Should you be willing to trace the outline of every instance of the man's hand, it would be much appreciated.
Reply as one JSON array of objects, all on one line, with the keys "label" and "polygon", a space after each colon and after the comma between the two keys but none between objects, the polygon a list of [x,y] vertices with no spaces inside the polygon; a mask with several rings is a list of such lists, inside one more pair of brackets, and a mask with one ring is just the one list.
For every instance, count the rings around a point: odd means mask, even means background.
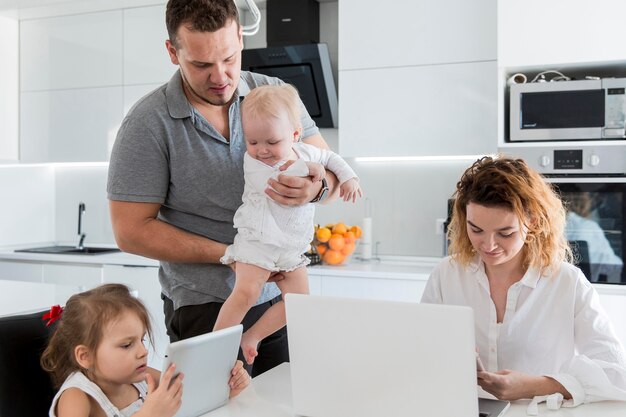
[{"label": "man's hand", "polygon": [[[321,181],[313,182],[311,177],[295,177],[282,174],[278,176],[278,180],[268,179],[268,187],[265,191],[268,196],[278,203],[289,206],[297,206],[308,203],[316,197],[322,186]],[[279,168],[283,171],[294,162],[288,161]]]}]

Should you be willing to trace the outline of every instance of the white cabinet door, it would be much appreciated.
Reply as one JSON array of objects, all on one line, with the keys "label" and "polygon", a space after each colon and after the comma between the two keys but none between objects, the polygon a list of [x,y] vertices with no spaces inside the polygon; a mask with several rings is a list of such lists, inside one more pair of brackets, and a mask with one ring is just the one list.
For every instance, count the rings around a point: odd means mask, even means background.
[{"label": "white cabinet door", "polygon": [[124,85],[157,83],[162,84],[168,81],[177,68],[170,60],[165,47],[165,41],[168,37],[164,19],[165,13],[165,4],[156,6],[124,9]]},{"label": "white cabinet door", "polygon": [[393,301],[419,302],[425,287],[427,281],[411,280],[402,280],[375,278],[364,278],[352,277],[330,276],[322,276],[322,295],[331,296],[384,300]]},{"label": "white cabinet door", "polygon": [[166,346],[169,342],[166,332],[163,305],[161,298],[161,288],[158,277],[158,267],[135,267],[115,265],[104,265],[103,270],[103,283],[121,283],[129,286],[131,290],[135,291],[138,298],[144,303],[150,314],[154,340],[154,347],[149,347],[149,365],[160,370],[162,366]]},{"label": "white cabinet door", "polygon": [[119,85],[122,85],[122,10],[105,12],[81,14],[40,19],[24,20],[20,21],[20,85],[22,91],[33,91]]},{"label": "white cabinet door", "polygon": [[309,291],[311,295],[322,295],[322,291],[321,287],[322,283],[322,279],[321,275],[313,274],[309,271],[308,274],[309,287]]},{"label": "white cabinet door", "polygon": [[81,292],[96,287],[102,283],[102,266],[89,264],[79,265],[51,264],[43,264],[43,281],[46,283],[77,286]]},{"label": "white cabinet door", "polygon": [[552,1],[538,0],[528,0],[523,2],[502,1],[498,2],[498,60],[501,67],[533,66],[543,69],[557,69],[565,71],[563,66],[553,68],[552,64],[564,64],[587,63],[601,61],[623,61],[626,57],[626,42],[624,42],[624,15],[626,15],[626,2],[619,0],[595,0],[592,7],[587,0]]},{"label": "white cabinet door", "polygon": [[108,87],[106,88],[89,88],[27,92],[21,93],[21,116],[20,120],[21,138],[20,143],[21,161],[29,163],[46,162],[108,162],[111,149],[123,117],[123,87]]},{"label": "white cabinet door", "polygon": [[339,138],[339,152],[344,157],[384,156],[455,155],[471,155],[495,153],[497,142],[497,122],[496,97],[497,78],[496,61],[489,62],[347,71],[340,71],[339,95],[341,104]]},{"label": "white cabinet door", "polygon": [[[361,0],[342,0],[338,2],[339,12],[339,70],[395,67],[400,66],[496,60],[496,0],[442,0],[438,1],[416,0],[389,0],[382,2],[369,2]],[[388,88],[388,79],[384,79],[366,88],[373,93]],[[520,7],[515,3],[510,7]],[[538,9],[529,9],[536,13]]]},{"label": "white cabinet door", "polygon": [[34,263],[10,262],[1,261],[0,264],[0,280],[23,281],[43,283],[43,265]]},{"label": "white cabinet door", "polygon": [[623,346],[626,348],[626,295],[608,294],[600,294],[600,300],[603,307],[611,319],[615,331]]}]

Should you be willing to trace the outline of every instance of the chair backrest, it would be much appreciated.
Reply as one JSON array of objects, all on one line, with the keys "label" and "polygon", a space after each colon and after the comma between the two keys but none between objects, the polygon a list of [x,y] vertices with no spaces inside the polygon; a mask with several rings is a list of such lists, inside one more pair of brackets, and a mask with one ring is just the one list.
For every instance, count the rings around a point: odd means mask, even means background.
[{"label": "chair backrest", "polygon": [[48,311],[40,311],[33,313],[11,316],[0,317],[0,360],[2,369],[0,373],[0,417],[40,417],[47,416],[55,391],[50,377],[40,366],[40,357],[47,344],[48,338],[55,325],[46,328],[42,315]]}]

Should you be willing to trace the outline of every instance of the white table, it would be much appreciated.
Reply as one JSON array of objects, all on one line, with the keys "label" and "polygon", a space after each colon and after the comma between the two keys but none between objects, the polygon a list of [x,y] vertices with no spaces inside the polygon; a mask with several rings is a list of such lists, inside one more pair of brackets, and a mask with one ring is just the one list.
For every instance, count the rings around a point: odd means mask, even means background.
[{"label": "white table", "polygon": [[[204,417],[294,417],[291,395],[290,366],[287,362],[253,379],[251,386],[226,405],[203,416]],[[543,403],[539,407],[539,416],[558,417],[626,417],[626,402],[602,402],[584,405],[574,408],[563,408],[557,411],[549,411]],[[505,417],[526,417],[526,408],[529,401],[523,400],[511,404],[509,410],[505,413]]]}]

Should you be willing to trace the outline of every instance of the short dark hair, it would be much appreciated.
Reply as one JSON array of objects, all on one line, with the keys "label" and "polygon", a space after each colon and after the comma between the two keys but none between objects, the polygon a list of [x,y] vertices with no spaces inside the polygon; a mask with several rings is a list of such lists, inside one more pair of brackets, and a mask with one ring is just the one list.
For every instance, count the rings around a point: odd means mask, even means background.
[{"label": "short dark hair", "polygon": [[178,47],[176,36],[178,30],[183,23],[190,31],[215,32],[223,28],[233,20],[239,25],[239,14],[234,0],[169,0],[166,9],[166,25],[170,41],[177,49]]}]

